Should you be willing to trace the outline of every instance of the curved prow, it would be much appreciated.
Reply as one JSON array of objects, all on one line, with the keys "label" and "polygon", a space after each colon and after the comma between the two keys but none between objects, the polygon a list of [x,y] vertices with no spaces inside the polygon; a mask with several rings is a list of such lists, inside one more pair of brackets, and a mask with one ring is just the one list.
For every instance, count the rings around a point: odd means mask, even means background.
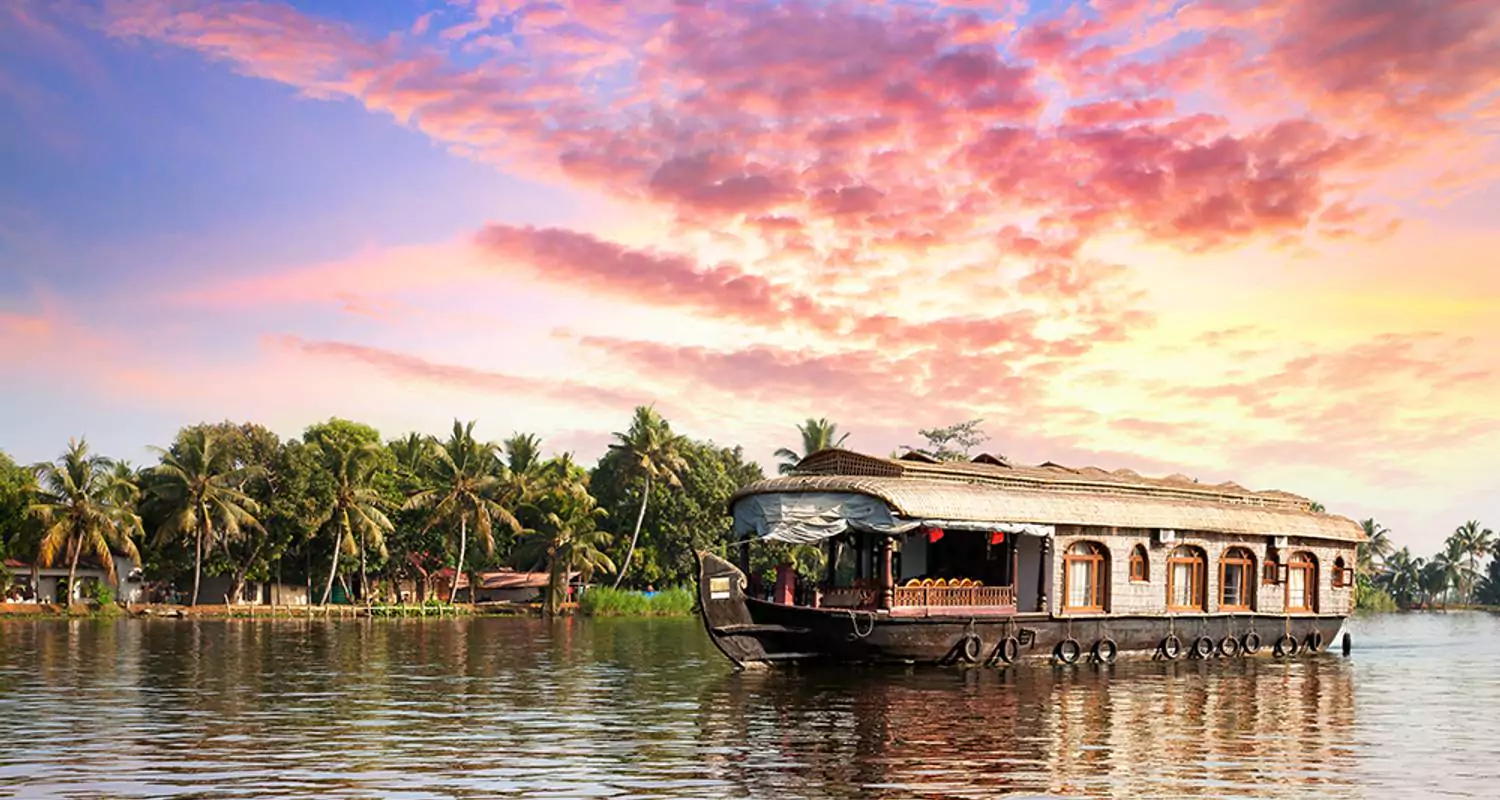
[{"label": "curved prow", "polygon": [[753,629],[753,621],[746,602],[747,577],[734,564],[707,551],[698,551],[699,566],[698,587],[701,616],[708,634],[716,646],[738,667],[744,667],[747,663],[764,662],[766,654],[758,638],[734,635],[736,631]]}]

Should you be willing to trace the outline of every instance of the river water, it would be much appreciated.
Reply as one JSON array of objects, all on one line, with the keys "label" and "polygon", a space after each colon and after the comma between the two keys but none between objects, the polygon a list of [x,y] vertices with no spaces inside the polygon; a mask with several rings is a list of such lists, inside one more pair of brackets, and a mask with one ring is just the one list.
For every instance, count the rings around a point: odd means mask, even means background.
[{"label": "river water", "polygon": [[1291,661],[1155,662],[1061,668],[1025,666],[1010,670],[830,669],[734,674],[694,620],[546,621],[528,619],[275,621],[0,621],[0,796],[51,797],[909,797],[1500,797],[1500,617],[1477,613],[1376,615],[1353,620],[1354,654]]}]

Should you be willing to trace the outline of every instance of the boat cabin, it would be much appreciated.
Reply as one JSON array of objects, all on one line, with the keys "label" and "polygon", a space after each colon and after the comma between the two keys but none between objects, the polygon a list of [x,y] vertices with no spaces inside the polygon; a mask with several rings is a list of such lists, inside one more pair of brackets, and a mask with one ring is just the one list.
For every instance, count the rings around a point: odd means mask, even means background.
[{"label": "boat cabin", "polygon": [[[1347,614],[1353,608],[1353,565],[1362,530],[1347,518],[1315,512],[1306,498],[1279,491],[1253,492],[1233,484],[1203,485],[1181,475],[1156,480],[1130,472],[1045,464],[1027,468],[985,455],[971,462],[938,462],[919,455],[890,460],[832,448],[810,455],[790,475],[753,483],[731,498],[741,571],[749,575],[749,544],[756,539],[818,547],[827,565],[820,576],[795,576],[807,590],[795,593],[789,565],[783,565],[771,597],[775,602],[827,609],[864,610],[894,617],[979,617],[1035,614],[1088,617],[1128,614]],[[769,594],[752,580],[751,594]]]}]

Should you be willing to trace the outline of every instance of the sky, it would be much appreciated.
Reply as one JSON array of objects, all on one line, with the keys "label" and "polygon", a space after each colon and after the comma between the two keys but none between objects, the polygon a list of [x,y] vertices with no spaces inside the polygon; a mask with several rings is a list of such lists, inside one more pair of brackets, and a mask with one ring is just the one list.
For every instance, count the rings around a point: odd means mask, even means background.
[{"label": "sky", "polygon": [[1091,0],[1087,2],[667,0],[391,0],[382,3],[173,0],[7,0],[0,14],[0,446],[23,462],[54,457],[72,436],[142,464],[185,423],[252,419],[288,437],[331,415],[369,422],[391,438],[412,429],[442,435],[458,417],[489,438],[534,431],[549,449],[595,458],[640,404],[654,404],[682,434],[744,448],[769,469],[809,416],[837,420],[850,448],[880,454],[921,442],[916,430],[982,417],[986,450],[1023,463],[1085,464],[1301,493],[1348,517],[1380,519],[1398,543],[1427,554],[1468,518],[1500,525],[1500,3],[1483,0]]}]

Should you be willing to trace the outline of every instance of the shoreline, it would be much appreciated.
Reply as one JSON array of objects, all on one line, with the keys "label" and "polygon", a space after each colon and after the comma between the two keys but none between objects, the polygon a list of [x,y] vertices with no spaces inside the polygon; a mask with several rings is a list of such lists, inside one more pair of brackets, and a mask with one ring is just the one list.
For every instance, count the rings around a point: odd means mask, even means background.
[{"label": "shoreline", "polygon": [[[115,619],[124,618],[172,620],[271,619],[447,619],[474,617],[544,617],[542,603],[504,603],[409,605],[318,605],[294,606],[201,604],[195,607],[166,604],[93,605],[76,603],[69,609],[59,604],[0,603],[0,620],[47,619]],[[595,618],[656,618],[675,615],[616,613],[592,615],[581,612],[576,602],[562,606],[561,615]]]}]

